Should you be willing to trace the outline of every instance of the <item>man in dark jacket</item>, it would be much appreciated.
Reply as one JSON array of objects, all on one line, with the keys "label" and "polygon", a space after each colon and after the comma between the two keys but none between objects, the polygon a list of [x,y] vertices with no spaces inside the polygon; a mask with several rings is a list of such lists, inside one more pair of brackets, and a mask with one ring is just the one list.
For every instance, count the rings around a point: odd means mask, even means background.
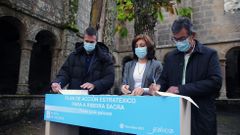
[{"label": "man in dark jacket", "polygon": [[112,58],[106,45],[97,41],[97,34],[94,28],[90,27],[86,29],[84,37],[84,43],[77,43],[75,51],[68,57],[64,64],[61,68],[56,78],[52,84],[52,91],[57,92],[62,88],[68,84],[68,89],[84,89],[88,90],[90,94],[105,94],[113,86],[114,80],[114,68]]},{"label": "man in dark jacket", "polygon": [[[75,51],[69,55],[69,56],[61,68],[56,78],[51,85],[53,92],[59,92],[60,89],[64,87],[68,84],[68,89],[81,89],[88,90],[90,94],[106,94],[113,85],[114,81],[114,68],[112,58],[108,49],[106,45],[97,41],[97,33],[95,29],[91,27],[86,29],[84,36],[84,43],[77,43]],[[101,134],[106,134],[109,132],[90,128],[79,127],[79,134],[89,135],[94,134],[96,135]]]},{"label": "man in dark jacket", "polygon": [[162,74],[160,78],[157,82],[161,86],[160,90],[168,92],[191,97],[199,106],[199,109],[192,105],[191,120],[191,135],[217,135],[216,126],[216,113],[214,101],[216,95],[219,91],[222,84],[222,80],[220,66],[218,56],[216,51],[212,49],[208,48],[200,43],[195,39],[195,33],[192,29],[192,24],[190,20],[186,18],[180,18],[175,20],[172,26],[173,40],[176,45],[177,49],[176,49],[168,54],[164,62],[164,66]]}]

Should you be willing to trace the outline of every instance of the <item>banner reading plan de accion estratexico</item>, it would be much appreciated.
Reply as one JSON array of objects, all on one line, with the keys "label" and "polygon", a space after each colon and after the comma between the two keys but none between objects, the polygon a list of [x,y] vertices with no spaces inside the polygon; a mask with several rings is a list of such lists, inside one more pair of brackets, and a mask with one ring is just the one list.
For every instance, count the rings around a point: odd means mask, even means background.
[{"label": "banner reading plan de accion estratexico", "polygon": [[[46,121],[56,122],[74,125],[89,127],[108,130],[120,132],[131,133],[143,135],[153,135],[157,134],[162,135],[179,135],[183,132],[180,128],[187,128],[180,124],[185,120],[189,120],[182,117],[188,117],[186,107],[188,102],[183,99],[179,97],[174,97],[132,96],[123,96],[93,95],[67,95],[51,94],[47,94],[45,101],[45,113],[44,117]],[[191,124],[187,124],[184,126],[188,126]]]}]

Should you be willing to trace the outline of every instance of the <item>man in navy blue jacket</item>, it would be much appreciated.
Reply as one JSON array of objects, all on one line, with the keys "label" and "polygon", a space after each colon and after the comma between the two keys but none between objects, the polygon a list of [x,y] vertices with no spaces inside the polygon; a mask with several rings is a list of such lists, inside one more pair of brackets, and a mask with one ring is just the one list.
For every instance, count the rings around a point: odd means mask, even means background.
[{"label": "man in navy blue jacket", "polygon": [[190,20],[186,18],[180,18],[175,20],[172,26],[173,37],[172,40],[176,45],[176,49],[168,54],[164,62],[164,67],[160,78],[157,82],[161,86],[160,90],[181,95],[189,96],[198,104],[200,108],[196,108],[195,106],[192,106],[191,121],[191,135],[217,135],[216,126],[216,111],[214,102],[216,95],[219,91],[222,84],[222,80],[220,66],[218,56],[216,51],[212,49],[208,48],[195,39],[195,33],[192,29],[192,24]]},{"label": "man in navy blue jacket", "polygon": [[51,87],[54,92],[58,92],[60,89],[68,84],[68,89],[84,89],[88,90],[90,94],[106,94],[110,90],[113,85],[114,81],[114,68],[112,58],[109,51],[108,47],[102,43],[97,41],[97,33],[95,29],[91,27],[86,29],[84,36],[84,43],[76,43],[76,47],[75,51],[71,53],[61,68],[56,78],[53,82]]},{"label": "man in navy blue jacket", "polygon": [[[103,43],[97,42],[97,32],[94,28],[90,27],[86,29],[84,36],[84,43],[76,43],[75,51],[71,53],[61,68],[56,78],[51,85],[53,92],[57,92],[68,84],[68,89],[84,89],[89,91],[89,94],[96,94],[94,95],[102,94],[106,94],[110,90],[113,85],[114,81],[114,68],[112,58],[108,48]],[[79,127],[79,134],[84,135],[90,135],[94,134],[95,135],[110,134],[110,132],[89,128]]]}]

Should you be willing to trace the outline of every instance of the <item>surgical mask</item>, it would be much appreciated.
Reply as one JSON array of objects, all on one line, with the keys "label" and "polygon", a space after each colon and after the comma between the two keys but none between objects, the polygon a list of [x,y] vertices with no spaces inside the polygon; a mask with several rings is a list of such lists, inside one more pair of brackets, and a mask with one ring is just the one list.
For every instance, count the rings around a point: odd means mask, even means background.
[{"label": "surgical mask", "polygon": [[93,51],[95,49],[96,43],[90,43],[84,42],[84,46],[83,46],[86,51],[89,52]]},{"label": "surgical mask", "polygon": [[177,41],[176,44],[177,49],[181,52],[187,52],[190,48],[191,46],[188,40],[189,39],[186,39],[182,41]]},{"label": "surgical mask", "polygon": [[147,55],[147,47],[137,47],[139,48],[135,48],[135,54],[136,54],[138,58],[142,59],[143,58]]}]

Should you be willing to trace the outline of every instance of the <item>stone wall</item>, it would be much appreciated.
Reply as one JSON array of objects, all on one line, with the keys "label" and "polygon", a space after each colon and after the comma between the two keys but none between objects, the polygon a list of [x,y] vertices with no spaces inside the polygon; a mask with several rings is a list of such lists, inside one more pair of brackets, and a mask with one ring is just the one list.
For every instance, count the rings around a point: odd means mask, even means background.
[{"label": "stone wall", "polygon": [[1,0],[0,4],[1,3],[4,4],[21,12],[23,12],[35,17],[36,17],[47,22],[53,23],[56,24],[60,24],[63,22],[64,18],[63,17],[65,9],[64,11],[65,4],[64,6],[64,0],[50,0],[52,1],[44,0],[33,0],[35,1],[29,0],[21,0],[21,2],[18,0]]},{"label": "stone wall", "polygon": [[92,0],[79,0],[79,6],[77,16],[77,23],[80,33],[83,34],[85,29],[89,26],[90,18],[91,8],[92,4]]},{"label": "stone wall", "polygon": [[[44,108],[44,96],[31,96],[13,95],[15,96],[0,95],[0,126],[14,122],[17,120],[21,119],[24,116],[31,114],[31,115],[35,113],[42,112],[42,111]],[[35,116],[41,118],[44,116]]]},{"label": "stone wall", "polygon": [[[31,53],[34,43],[36,43],[36,37],[39,32],[43,31],[47,31],[52,34],[55,41],[52,45],[52,60],[51,75],[51,79],[55,78],[55,76],[61,66],[67,57],[74,49],[76,41],[81,41],[80,36],[68,29],[64,29],[65,18],[68,13],[64,13],[66,6],[70,6],[64,0],[50,1],[44,1],[40,0],[34,1],[24,0],[20,2],[13,0],[10,1],[4,0],[0,2],[0,17],[5,17],[7,16],[13,18],[8,22],[13,24],[19,28],[20,38],[19,42],[21,46],[21,50],[20,67],[19,74],[18,93],[24,94],[28,93],[28,79],[30,64]],[[85,13],[90,11],[88,9]],[[67,9],[66,12],[70,12]]]},{"label": "stone wall", "polygon": [[[33,1],[27,0],[21,0],[21,2],[16,0],[0,0],[0,18],[9,17],[8,21],[16,27],[18,28],[20,34],[20,38],[19,42],[21,49],[20,63],[18,84],[17,95],[1,95],[0,98],[0,119],[0,125],[8,123],[14,122],[25,116],[36,113],[40,112],[42,118],[42,113],[44,105],[44,96],[39,96],[29,95],[28,81],[29,83],[30,62],[31,54],[33,47],[34,43],[36,43],[36,37],[39,32],[44,31],[48,31],[51,35],[54,40],[54,44],[52,44],[52,60],[51,75],[51,79],[54,79],[59,69],[62,65],[68,56],[74,49],[75,43],[81,41],[81,37],[74,32],[68,29],[64,29],[64,25],[66,21],[66,17],[69,13],[68,3],[64,0],[56,0],[52,1],[40,0]],[[91,8],[88,7],[92,4],[87,1],[84,3],[90,5],[83,9],[79,9],[81,15],[86,15],[78,18],[78,24],[79,29],[83,29],[80,25],[83,27],[87,27],[90,20],[83,17],[90,17],[86,14],[90,14]],[[80,5],[80,7],[85,7],[84,5]],[[80,0],[78,4],[82,4]]]},{"label": "stone wall", "polygon": [[[196,0],[192,0],[191,2],[187,3],[185,2],[184,4],[192,7],[193,11],[192,17],[192,21],[194,25],[194,30],[196,31],[197,35],[197,39],[201,41],[204,44],[209,44],[223,42],[230,42],[239,41],[240,39],[240,23],[239,25],[240,18],[240,14],[238,13],[232,13],[234,14],[224,12],[224,1],[214,0],[204,0],[200,1]],[[157,42],[159,46],[164,46],[171,45],[171,40],[170,42],[171,34],[171,30],[170,32],[171,25],[174,20],[177,17],[173,15],[166,15],[166,17],[163,23],[159,23],[156,27],[156,35],[158,39]],[[219,56],[220,54],[222,52],[219,52]]]},{"label": "stone wall", "polygon": [[202,1],[195,1],[197,0],[193,1],[193,22],[197,31],[200,40],[204,43],[219,42],[228,41],[239,40],[240,38],[240,23],[239,25],[240,18],[240,14],[238,13],[229,14],[224,12],[224,1],[214,0],[210,1],[206,0]]},{"label": "stone wall", "polygon": [[128,36],[123,38],[121,37],[117,34],[115,34],[115,41],[114,45],[115,45],[114,53],[115,61],[116,61],[115,66],[115,77],[114,94],[121,94],[120,89],[122,82],[122,70],[124,65],[123,60],[123,59],[127,57],[131,57],[133,56],[132,51],[132,46],[131,48],[132,41],[134,37],[134,22],[129,22],[125,24],[128,30]]}]

